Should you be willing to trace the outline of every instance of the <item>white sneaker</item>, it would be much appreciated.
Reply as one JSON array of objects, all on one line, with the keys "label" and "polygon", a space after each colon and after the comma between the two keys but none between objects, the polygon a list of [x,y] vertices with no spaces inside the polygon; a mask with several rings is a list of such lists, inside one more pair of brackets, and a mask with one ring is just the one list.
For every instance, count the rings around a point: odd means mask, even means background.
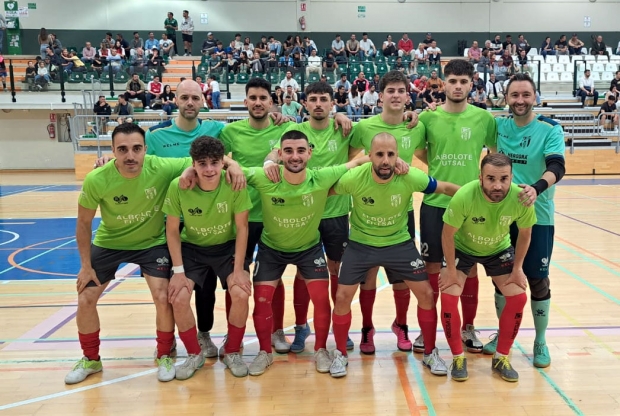
[{"label": "white sneaker", "polygon": [[284,333],[283,329],[279,329],[271,335],[271,343],[277,353],[285,354],[290,351],[290,344],[287,340]]},{"label": "white sneaker", "polygon": [[265,372],[267,368],[273,364],[273,358],[272,353],[267,353],[261,350],[250,365],[249,368],[249,375],[256,376],[261,375]]},{"label": "white sneaker", "polygon": [[81,382],[85,380],[89,375],[97,373],[102,371],[102,365],[101,360],[89,360],[85,356],[75,364],[70,372],[66,375],[65,380],[65,384],[76,384]]},{"label": "white sneaker", "polygon": [[169,356],[165,355],[158,359],[155,360],[158,366],[157,376],[159,381],[166,382],[173,380],[175,377],[175,367],[173,361]]},{"label": "white sneaker", "polygon": [[329,353],[325,348],[321,348],[315,352],[315,363],[317,372],[321,373],[325,373],[329,372],[332,362],[332,358]]},{"label": "white sneaker", "polygon": [[430,369],[431,374],[441,376],[447,375],[448,370],[446,365],[443,359],[439,356],[437,348],[434,348],[431,354],[425,354],[422,361],[423,365],[424,365]]},{"label": "white sneaker", "polygon": [[244,377],[248,375],[249,370],[247,364],[243,361],[242,356],[238,353],[231,353],[224,356],[223,362],[230,370],[232,374],[236,377]]},{"label": "white sneaker", "polygon": [[184,380],[188,379],[193,376],[195,372],[199,369],[203,367],[205,359],[201,354],[196,355],[191,353],[186,360],[182,364],[175,366],[176,375],[176,379],[180,380]]},{"label": "white sneaker", "polygon": [[483,343],[478,339],[477,334],[480,331],[476,331],[474,325],[466,325],[466,329],[461,331],[462,341],[466,348],[468,352],[473,353],[481,353],[483,349]]},{"label": "white sneaker", "polygon": [[333,352],[333,359],[331,365],[329,369],[330,375],[335,378],[345,377],[347,374],[348,358],[342,354],[338,349]]},{"label": "white sneaker", "polygon": [[[227,341],[227,335],[225,335],[222,343],[220,347],[219,346],[218,354],[220,358],[224,358],[226,355],[225,348]],[[240,345],[240,350],[244,348],[244,345],[243,340]]]},{"label": "white sneaker", "polygon": [[198,342],[200,346],[203,357],[208,358],[218,357],[218,348],[213,342],[210,337],[210,332],[198,332],[197,336]]},{"label": "white sneaker", "polygon": [[146,110],[150,109],[150,106],[147,105],[144,109]]},{"label": "white sneaker", "polygon": [[413,351],[417,353],[424,353],[425,346],[424,345],[424,339],[422,333],[420,333],[420,334],[415,340],[413,344]]},{"label": "white sneaker", "polygon": [[[177,355],[177,347],[176,338],[175,338],[172,345],[169,356],[171,358],[175,358]],[[158,353],[157,346],[154,351],[153,357],[156,361]]]}]

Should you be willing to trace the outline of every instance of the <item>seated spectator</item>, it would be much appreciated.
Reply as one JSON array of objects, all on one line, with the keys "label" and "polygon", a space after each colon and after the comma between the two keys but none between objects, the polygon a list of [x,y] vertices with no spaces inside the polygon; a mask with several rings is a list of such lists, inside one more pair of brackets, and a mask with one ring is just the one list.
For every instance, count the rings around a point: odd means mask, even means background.
[{"label": "seated spectator", "polygon": [[238,51],[240,52],[241,51],[243,46],[243,42],[241,39],[241,34],[237,33],[235,34],[234,43],[234,48]]},{"label": "seated spectator", "polygon": [[40,90],[49,83],[51,82],[51,80],[47,66],[46,66],[44,61],[40,61],[36,76],[35,77],[35,81],[36,87]]},{"label": "seated spectator", "polygon": [[292,35],[288,35],[286,39],[282,45],[284,54],[292,54],[292,52],[295,46],[294,44],[294,40]]},{"label": "seated spectator", "polygon": [[33,61],[28,61],[27,67],[25,73],[25,79],[28,85],[29,91],[32,91],[35,87],[35,77],[37,74],[37,69],[35,66]]},{"label": "seated spectator", "polygon": [[111,54],[111,48],[110,50],[107,46],[107,44],[102,43],[99,52],[100,57],[107,60],[107,59]]},{"label": "seated spectator", "polygon": [[126,95],[122,94],[118,96],[118,102],[114,109],[114,114],[117,115],[117,121],[120,125],[125,122],[130,122],[129,118],[133,117],[134,111],[133,106],[127,101]]},{"label": "seated spectator", "polygon": [[265,72],[265,66],[263,61],[260,57],[259,51],[255,49],[254,51],[253,58],[254,59],[250,60],[250,64],[251,72],[260,74]]},{"label": "seated spectator", "polygon": [[342,57],[346,57],[345,50],[345,45],[343,41],[341,39],[340,34],[337,34],[331,45],[331,51],[333,52],[333,56],[336,58]]},{"label": "seated spectator", "polygon": [[417,67],[420,65],[426,65],[428,62],[428,54],[423,44],[420,44],[418,48],[412,52],[412,56],[414,65],[414,73],[417,73]]},{"label": "seated spectator", "polygon": [[439,93],[440,92],[444,92],[445,85],[442,79],[438,77],[438,74],[436,70],[432,70],[430,78],[428,78],[427,83],[431,85],[431,89],[433,85],[437,85]]},{"label": "seated spectator", "polygon": [[126,83],[124,96],[125,100],[135,99],[139,99],[142,103],[143,108],[147,108],[146,96],[145,91],[146,87],[143,81],[139,79],[139,75],[134,73],[131,79]]},{"label": "seated spectator", "polygon": [[152,100],[160,100],[160,97],[163,92],[163,86],[160,80],[159,76],[154,76],[152,81],[147,84],[146,91],[146,101],[147,105],[144,109],[149,109],[153,104]]},{"label": "seated spectator", "polygon": [[344,72],[341,76],[340,80],[338,80],[335,84],[334,88],[337,90],[341,87],[343,87],[347,93],[349,92],[351,88],[351,83],[347,80],[347,76]]},{"label": "seated spectator", "polygon": [[478,46],[478,42],[477,41],[473,41],[472,45],[468,50],[468,58],[471,63],[476,64],[479,62],[482,55],[482,51],[481,50]]},{"label": "seated spectator", "polygon": [[439,64],[441,59],[441,53],[442,53],[441,49],[437,47],[437,43],[434,39],[430,44],[431,45],[426,48],[426,50],[430,64]]},{"label": "seated spectator", "polygon": [[519,52],[518,58],[517,56],[519,66],[523,67],[522,72],[528,69],[528,58],[526,54],[526,51],[522,49]]},{"label": "seated spectator", "polygon": [[369,84],[369,88],[371,84],[375,86],[375,91],[377,91],[380,89],[379,87],[381,76],[377,73],[375,73],[372,80],[370,80]]},{"label": "seated spectator", "polygon": [[378,115],[382,113],[383,111],[383,103],[381,99],[380,98],[377,102],[376,106],[374,107],[372,111],[372,115]]},{"label": "seated spectator", "polygon": [[333,100],[334,104],[333,113],[346,113],[349,117],[352,115],[349,106],[349,102],[348,95],[345,91],[344,87],[340,86],[334,94]]},{"label": "seated spectator", "polygon": [[362,102],[364,114],[366,116],[370,115],[376,106],[379,99],[378,93],[375,90],[374,84],[372,85],[367,93],[362,95]]},{"label": "seated spectator", "polygon": [[570,56],[571,55],[581,55],[582,53],[582,49],[584,45],[584,42],[579,39],[578,40],[578,36],[575,32],[572,37],[568,42],[568,47]]},{"label": "seated spectator", "polygon": [[[291,85],[287,85],[283,93],[284,96],[288,95],[293,99],[291,100],[299,102],[301,101],[299,98],[297,93],[295,92],[294,91],[292,86]],[[301,91],[300,94],[302,94]]]},{"label": "seated spectator", "polygon": [[502,44],[502,46],[504,51],[508,50],[510,56],[511,55],[516,55],[516,46],[512,41],[512,36],[510,35],[505,35],[505,40]]},{"label": "seated spectator", "polygon": [[50,47],[56,55],[60,55],[63,49],[62,43],[57,38],[56,34],[53,33],[49,35],[50,37]]},{"label": "seated spectator", "polygon": [[438,85],[432,85],[430,89],[427,89],[423,95],[422,106],[423,109],[428,108],[434,110],[440,105],[444,103],[446,98],[445,93],[439,92]]},{"label": "seated spectator", "polygon": [[61,62],[61,66],[65,73],[67,74],[71,74],[73,66],[73,62],[71,61],[70,56],[68,50],[64,48],[61,53],[60,57],[62,61]]},{"label": "seated spectator", "polygon": [[556,50],[557,55],[569,55],[569,52],[568,43],[566,39],[566,35],[561,35],[558,41],[555,42],[554,46],[555,52]]},{"label": "seated spectator", "polygon": [[237,74],[239,69],[238,68],[239,64],[237,60],[233,57],[233,53],[229,52],[228,54],[227,52],[227,57],[224,63],[226,66],[226,72],[228,73],[232,72],[236,74],[236,72]]},{"label": "seated spectator", "polygon": [[587,97],[593,97],[593,106],[597,106],[598,98],[598,91],[595,90],[594,81],[590,76],[590,70],[586,69],[584,72],[584,76],[580,78],[577,94],[581,99],[582,107],[585,107],[585,101]]},{"label": "seated spectator", "polygon": [[551,42],[551,38],[547,36],[541,45],[540,49],[540,53],[545,59],[547,55],[556,55],[556,51],[553,44]]},{"label": "seated spectator", "polygon": [[501,65],[505,67],[509,67],[513,65],[513,61],[514,62],[509,50],[505,48],[504,53],[501,58]]},{"label": "seated spectator", "polygon": [[140,37],[139,32],[135,31],[137,32],[133,32],[133,38],[130,44],[131,50],[130,55],[136,54],[135,53],[138,48],[143,49],[145,45],[143,39]]},{"label": "seated spectator", "polygon": [[275,106],[280,107],[284,104],[283,91],[283,89],[278,85],[277,87],[276,85],[274,92],[271,93],[271,95],[272,101]]},{"label": "seated spectator", "polygon": [[620,71],[616,71],[615,76],[611,81],[610,86],[610,93],[612,93],[616,98],[616,102],[620,95],[620,89],[618,88],[618,84],[620,81]]},{"label": "seated spectator", "polygon": [[174,48],[174,43],[172,40],[168,39],[168,34],[164,33],[163,32],[161,40],[159,41],[160,45],[160,53],[161,53],[163,57],[170,57],[173,52]]},{"label": "seated spectator", "polygon": [[516,45],[516,49],[517,55],[523,50],[526,52],[526,56],[529,51],[530,51],[531,47],[527,41],[528,40],[524,39],[524,35],[520,34],[517,41]]},{"label": "seated spectator", "polygon": [[159,50],[160,46],[159,40],[155,39],[154,34],[153,32],[149,32],[147,40],[145,42],[144,47],[145,51],[149,52],[155,49]]},{"label": "seated spectator", "polygon": [[352,85],[350,91],[348,95],[349,105],[350,110],[353,121],[359,121],[361,115],[363,110],[362,103],[362,98],[357,89],[357,85]]},{"label": "seated spectator", "polygon": [[325,71],[328,71],[332,73],[336,70],[337,70],[338,66],[337,62],[336,62],[332,51],[328,52],[326,57],[323,61],[323,67]]},{"label": "seated spectator", "polygon": [[302,105],[295,101],[293,101],[291,95],[284,95],[284,103],[281,108],[281,111],[284,116],[287,116],[293,119],[298,123],[302,123],[301,111],[302,109]]},{"label": "seated spectator", "polygon": [[[101,56],[97,52],[92,62],[92,64],[91,69],[98,73],[100,76],[103,71],[105,59],[101,58]],[[131,68],[130,66],[130,70],[131,72]]]},{"label": "seated spectator", "polygon": [[618,124],[619,118],[616,112],[617,109],[616,104],[616,96],[612,94],[608,95],[606,100],[601,107],[597,116],[600,120],[600,124],[604,130],[614,130]]},{"label": "seated spectator", "polygon": [[94,105],[93,111],[95,115],[103,117],[97,117],[95,123],[95,127],[93,128],[93,132],[98,135],[100,134],[104,135],[107,134],[107,123],[112,112],[111,107],[106,101],[105,97],[106,96],[102,95],[98,97],[98,101]]},{"label": "seated spectator", "polygon": [[321,58],[317,54],[317,50],[313,48],[310,55],[307,60],[306,77],[309,78],[309,73],[319,73],[319,78],[322,73],[322,62]]},{"label": "seated spectator", "polygon": [[112,47],[114,42],[112,38],[112,33],[110,32],[106,32],[105,36],[101,42],[101,44],[105,45],[108,49]]},{"label": "seated spectator", "polygon": [[291,71],[287,71],[284,79],[281,81],[280,86],[285,90],[287,86],[291,86],[293,90],[295,93],[299,91],[299,86],[297,82],[294,78]]},{"label": "seated spectator", "polygon": [[373,42],[368,37],[368,35],[365,31],[362,36],[362,40],[360,42],[360,49],[362,54],[363,54],[362,58],[367,57],[367,58],[371,58],[376,55],[376,48]]},{"label": "seated spectator", "polygon": [[125,54],[125,50],[123,47],[121,42],[117,40],[114,45],[113,47],[116,51],[118,55],[120,55],[124,60]]},{"label": "seated spectator", "polygon": [[382,51],[384,56],[388,57],[391,56],[397,56],[398,54],[398,50],[397,46],[392,40],[392,39],[391,35],[388,35],[386,41],[383,42]]},{"label": "seated spectator", "polygon": [[593,40],[591,50],[591,54],[594,55],[604,55],[608,57],[609,59],[609,53],[601,35],[597,35],[599,36],[593,37]]},{"label": "seated spectator", "polygon": [[370,90],[370,86],[368,81],[365,77],[365,76],[364,72],[359,72],[358,77],[354,80],[353,84],[357,86],[358,90],[359,93],[363,96],[364,96],[366,91]]},{"label": "seated spectator", "polygon": [[503,87],[502,82],[498,81],[495,74],[491,73],[487,82],[486,87],[487,98],[491,101],[493,107],[502,107],[505,102],[504,95],[504,91]]},{"label": "seated spectator", "polygon": [[250,72],[251,65],[246,52],[245,51],[241,51],[240,56],[237,62],[238,62],[238,70],[240,73],[244,73],[249,74]]},{"label": "seated spectator", "polygon": [[217,47],[219,40],[215,38],[212,32],[208,32],[207,37],[203,42],[201,49],[203,54],[207,55],[207,56],[211,54]]},{"label": "seated spectator", "polygon": [[296,72],[297,72],[301,71],[306,65],[305,56],[303,53],[295,49],[293,55],[292,53],[293,67]]},{"label": "seated spectator", "polygon": [[428,32],[429,33],[426,33],[424,40],[421,42],[424,46],[425,49],[427,49],[432,46],[432,43],[436,41],[432,38],[432,33]]},{"label": "seated spectator", "polygon": [[289,51],[285,51],[283,57],[282,55],[279,59],[279,66],[285,70],[291,70],[294,66],[294,61]]},{"label": "seated spectator", "polygon": [[408,38],[408,34],[404,33],[401,39],[399,40],[398,45],[398,56],[411,56],[412,60],[414,57],[414,53],[413,55],[414,48],[412,40]]},{"label": "seated spectator", "polygon": [[275,70],[279,67],[279,62],[275,51],[271,51],[270,50],[268,59],[265,62],[265,66],[268,71]]},{"label": "seated spectator", "polygon": [[473,92],[472,97],[472,103],[473,105],[486,110],[487,108],[486,99],[487,101],[487,95],[484,88],[484,85],[478,84],[475,91]]},{"label": "seated spectator", "polygon": [[476,66],[476,71],[484,73],[488,72],[492,72],[492,66],[494,63],[494,61],[492,62],[490,57],[489,56],[490,52],[491,53],[489,49],[484,49],[481,56],[479,61]]},{"label": "seated spectator", "polygon": [[265,58],[269,56],[269,49],[267,41],[267,37],[263,35],[261,38],[260,42],[258,42],[255,46],[255,47],[254,51],[259,53],[259,57],[261,58]]},{"label": "seated spectator", "polygon": [[242,52],[245,52],[248,57],[249,58],[253,57],[254,53],[254,46],[250,43],[244,43],[242,50]]},{"label": "seated spectator", "polygon": [[405,105],[404,111],[415,111],[415,102],[412,101],[410,95],[407,95]]},{"label": "seated spectator", "polygon": [[421,86],[422,78],[426,79],[425,75],[420,78],[415,79],[412,77],[408,87],[408,94],[412,103],[413,103],[414,107],[416,106],[417,98],[423,94],[425,90],[426,81],[424,81]]},{"label": "seated spectator", "polygon": [[130,46],[128,41],[124,39],[123,35],[121,33],[117,33],[116,37],[116,41],[120,42],[121,47],[124,49],[124,56],[129,56],[130,54]]},{"label": "seated spectator", "polygon": [[72,64],[71,72],[84,72],[86,71],[86,67],[85,65],[75,52],[70,52],[66,58],[65,59],[69,60]]},{"label": "seated spectator", "polygon": [[282,46],[281,42],[277,40],[272,36],[270,36],[269,39],[269,52],[274,51],[276,55],[277,56],[281,55],[282,51]]},{"label": "seated spectator", "polygon": [[486,51],[484,50],[489,50],[490,52],[491,48],[491,42],[490,40],[486,40],[483,49],[482,47],[482,52]]},{"label": "seated spectator", "polygon": [[355,34],[351,34],[351,38],[346,42],[346,52],[348,57],[355,56],[362,60],[364,59],[364,54],[361,50],[360,47],[360,43],[357,39],[356,41],[356,36]]},{"label": "seated spectator", "polygon": [[224,49],[223,45],[221,41],[218,41],[216,45],[216,48],[211,52],[214,53],[219,58],[217,59],[223,60],[225,59],[227,55]]},{"label": "seated spectator", "polygon": [[471,91],[470,96],[480,84],[483,88],[486,86],[484,80],[480,77],[480,73],[475,71],[471,82]]},{"label": "seated spectator", "polygon": [[115,49],[110,49],[111,54],[106,58],[106,63],[108,64],[104,67],[104,71],[108,72],[111,68],[114,74],[116,74],[121,70],[122,66],[122,59]]},{"label": "seated spectator", "polygon": [[307,36],[305,36],[304,39],[303,43],[305,46],[305,52],[306,56],[310,56],[312,51],[312,50],[316,50],[318,55],[318,49],[314,41]]},{"label": "seated spectator", "polygon": [[148,70],[152,73],[157,73],[158,75],[164,70],[165,64],[163,59],[160,55],[158,49],[154,48],[151,55],[148,60],[147,64]]},{"label": "seated spectator", "polygon": [[145,74],[147,71],[147,66],[148,60],[144,54],[143,50],[140,48],[138,48],[133,56],[132,55],[131,62],[129,68],[129,72],[132,76],[135,73],[141,74],[139,73]]},{"label": "seated spectator", "polygon": [[406,71],[406,67],[403,65],[401,56],[398,56],[395,61],[394,64],[391,69],[394,70],[396,70],[405,73]]},{"label": "seated spectator", "polygon": [[82,51],[82,59],[81,57],[82,62],[87,63],[91,63],[94,59],[97,52],[95,48],[91,46],[91,42],[86,42],[85,46]]},{"label": "seated spectator", "polygon": [[235,47],[235,42],[234,40],[230,42],[229,46],[225,47],[224,50],[227,56],[230,54],[234,57],[232,58],[238,59],[239,55],[239,49],[238,51]]},{"label": "seated spectator", "polygon": [[176,100],[175,93],[171,89],[170,85],[164,85],[163,92],[160,97],[163,111],[165,111],[169,117],[176,108],[177,108],[176,104]]},{"label": "seated spectator", "polygon": [[496,56],[501,56],[503,53],[503,46],[500,35],[496,35],[494,39],[491,43],[491,47],[492,53]]}]

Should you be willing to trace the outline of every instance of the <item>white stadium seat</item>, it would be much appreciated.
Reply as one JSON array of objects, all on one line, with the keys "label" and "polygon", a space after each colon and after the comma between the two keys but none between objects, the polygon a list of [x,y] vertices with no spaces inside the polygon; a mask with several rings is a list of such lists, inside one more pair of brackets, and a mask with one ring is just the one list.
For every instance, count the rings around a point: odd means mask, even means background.
[{"label": "white stadium seat", "polygon": [[591,72],[591,76],[592,80],[596,81],[600,81],[601,79],[601,77],[599,72]]},{"label": "white stadium seat", "polygon": [[571,63],[570,58],[568,55],[559,55],[558,58],[558,62],[563,64],[567,64]]},{"label": "white stadium seat", "polygon": [[541,67],[541,72],[543,73],[547,73],[551,72],[551,65],[549,64],[543,63],[539,66]]},{"label": "white stadium seat", "polygon": [[549,82],[556,82],[560,81],[558,73],[552,72],[550,72],[546,74],[546,81]]},{"label": "white stadium seat", "polygon": [[462,56],[467,57],[468,57],[468,54],[469,48],[465,48],[464,51],[464,55]]},{"label": "white stadium seat", "polygon": [[545,62],[550,64],[554,64],[558,62],[557,57],[554,55],[547,55]]},{"label": "white stadium seat", "polygon": [[614,77],[614,73],[612,72],[603,72],[601,77],[603,81],[611,81]]},{"label": "white stadium seat", "polygon": [[561,73],[565,71],[565,67],[563,64],[555,63],[554,65],[553,63],[552,70],[554,72]]},{"label": "white stadium seat", "polygon": [[569,72],[563,72],[560,77],[560,81],[565,82],[572,82],[573,80],[573,74]]},{"label": "white stadium seat", "polygon": [[618,65],[619,64],[610,62],[606,64],[605,65],[605,71],[608,72],[616,72],[618,69]]},{"label": "white stadium seat", "polygon": [[586,55],[582,57],[584,58],[583,59],[587,61],[591,61],[594,62],[596,60],[594,56],[592,55]]},{"label": "white stadium seat", "polygon": [[530,59],[531,61],[535,61],[544,62],[544,57],[541,55],[531,55]]},{"label": "white stadium seat", "polygon": [[597,72],[601,72],[605,71],[605,69],[604,64],[600,63],[596,63],[592,65],[592,71]]},{"label": "white stadium seat", "polygon": [[527,56],[531,56],[538,55],[538,50],[535,48],[531,48],[529,52],[528,51]]},{"label": "white stadium seat", "polygon": [[596,57],[596,61],[598,62],[605,63],[609,62],[609,58],[605,55],[597,55]]}]

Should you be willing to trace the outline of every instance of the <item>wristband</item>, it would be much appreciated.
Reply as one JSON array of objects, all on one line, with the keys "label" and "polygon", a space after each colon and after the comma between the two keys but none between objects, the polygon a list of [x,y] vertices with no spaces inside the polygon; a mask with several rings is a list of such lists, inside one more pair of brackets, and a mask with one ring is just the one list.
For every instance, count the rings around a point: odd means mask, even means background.
[{"label": "wristband", "polygon": [[172,269],[173,273],[176,274],[184,273],[184,266],[182,265],[178,266],[173,266]]},{"label": "wristband", "polygon": [[272,160],[267,160],[265,161],[263,166],[265,167],[269,164],[273,164],[277,163]]},{"label": "wristband", "polygon": [[537,195],[539,195],[546,190],[549,186],[548,182],[544,179],[541,179],[535,183],[531,185],[536,191]]}]

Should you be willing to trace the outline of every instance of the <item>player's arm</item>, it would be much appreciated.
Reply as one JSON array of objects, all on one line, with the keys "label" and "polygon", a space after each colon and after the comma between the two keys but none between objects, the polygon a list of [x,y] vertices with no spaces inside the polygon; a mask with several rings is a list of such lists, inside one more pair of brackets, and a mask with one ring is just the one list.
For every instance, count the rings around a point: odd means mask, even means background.
[{"label": "player's arm", "polygon": [[527,288],[527,279],[523,271],[523,263],[530,244],[532,228],[528,227],[529,228],[520,228],[515,246],[515,252],[513,269],[509,277],[504,284],[504,286],[511,284],[515,284],[524,290]]},{"label": "player's arm", "polygon": [[551,154],[545,158],[546,169],[540,179],[532,185],[520,184],[519,186],[524,189],[519,194],[519,201],[525,206],[529,206],[533,205],[540,194],[561,180],[565,173],[565,160],[562,154]]},{"label": "player's arm", "polygon": [[226,170],[226,178],[227,182],[232,184],[233,191],[238,191],[245,188],[247,185],[245,176],[238,162],[235,161],[231,158],[225,155],[224,158],[224,166]]},{"label": "player's arm", "polygon": [[236,235],[235,246],[234,266],[232,275],[228,277],[227,282],[229,291],[235,286],[237,286],[250,295],[252,286],[249,275],[244,269],[244,264],[247,246],[247,240],[249,232],[248,220],[249,216],[249,211],[247,210],[235,214]]},{"label": "player's arm", "polygon": [[192,287],[190,281],[186,276],[183,267],[180,231],[180,217],[168,214],[166,218],[166,239],[172,262],[172,268],[173,274],[169,282],[168,289],[168,300],[171,304],[182,289],[187,289],[190,294]]},{"label": "player's arm", "polygon": [[444,258],[446,265],[446,270],[441,275],[439,281],[439,287],[442,292],[454,285],[459,286],[458,273],[456,267],[456,258],[454,237],[459,228],[450,225],[444,222],[441,239]]},{"label": "player's arm", "polygon": [[351,146],[349,147],[348,156],[348,160],[350,161],[354,159],[360,155],[363,149],[355,148]]},{"label": "player's arm", "polygon": [[336,113],[334,116],[334,128],[337,132],[341,127],[343,137],[347,137],[350,133],[352,129],[353,125],[352,121],[347,116],[342,113]]},{"label": "player's arm", "polygon": [[428,152],[426,148],[422,149],[419,149],[414,151],[414,154],[417,159],[421,161],[426,165],[428,166]]},{"label": "player's arm", "polygon": [[435,189],[432,193],[439,194],[443,194],[452,197],[460,188],[460,186],[449,182],[440,181],[436,181],[436,185]]},{"label": "player's arm", "polygon": [[76,239],[80,260],[80,269],[77,278],[77,292],[81,293],[89,282],[94,281],[99,286],[101,285],[91,264],[91,249],[92,227],[92,221],[96,213],[96,209],[90,209],[78,204],[78,214],[76,224]]}]

